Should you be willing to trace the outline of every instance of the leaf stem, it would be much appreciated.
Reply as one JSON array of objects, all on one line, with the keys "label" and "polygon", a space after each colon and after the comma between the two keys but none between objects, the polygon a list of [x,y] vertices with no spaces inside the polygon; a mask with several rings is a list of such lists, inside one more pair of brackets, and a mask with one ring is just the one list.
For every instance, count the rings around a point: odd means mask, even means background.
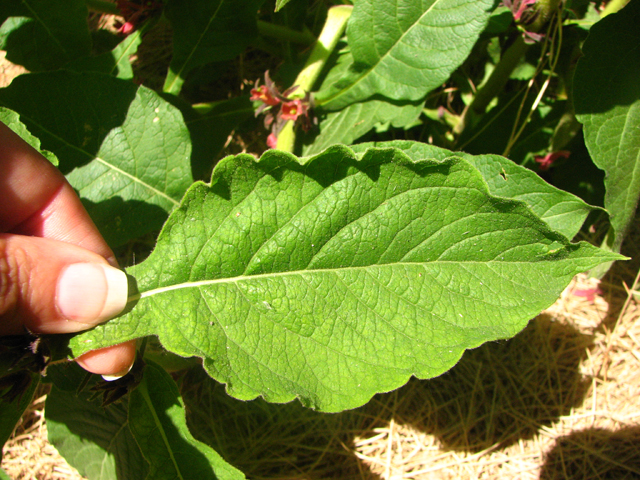
[{"label": "leaf stem", "polygon": [[[339,5],[329,9],[326,22],[320,35],[304,67],[293,84],[300,87],[290,96],[294,98],[301,98],[311,91],[323,68],[345,30],[347,22],[351,14],[353,7],[346,5]],[[289,152],[293,152],[295,144],[296,135],[293,127],[293,121],[289,120],[285,125],[278,136],[277,149]]]},{"label": "leaf stem", "polygon": [[625,7],[629,0],[611,0],[606,6],[602,12],[600,17],[603,18],[608,15],[614,13],[618,12],[620,10]]},{"label": "leaf stem", "polygon": [[[454,134],[459,136],[470,122],[470,117],[483,114],[491,101],[501,92],[509,79],[511,74],[530,47],[524,40],[524,35],[519,35],[514,42],[506,51],[498,63],[487,81],[478,91],[472,102],[465,110],[462,115],[458,124],[454,130]],[[536,18],[534,22],[526,27],[526,30],[533,33],[540,31],[547,21],[552,13],[558,8],[559,0],[539,0],[536,4],[538,9]]]}]

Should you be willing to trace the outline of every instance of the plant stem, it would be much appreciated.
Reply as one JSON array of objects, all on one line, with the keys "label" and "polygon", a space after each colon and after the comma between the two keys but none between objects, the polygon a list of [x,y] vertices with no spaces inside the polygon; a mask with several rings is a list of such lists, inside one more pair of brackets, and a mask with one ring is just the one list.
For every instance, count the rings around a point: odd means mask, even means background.
[{"label": "plant stem", "polygon": [[[296,79],[293,85],[300,87],[292,93],[291,97],[296,98],[301,98],[311,91],[323,68],[345,30],[347,22],[351,14],[353,7],[345,5],[339,5],[329,9],[326,22],[320,35],[304,67]],[[293,121],[289,120],[278,135],[277,149],[290,152],[294,150],[296,135],[293,126]]]},{"label": "plant stem", "polygon": [[284,41],[288,41],[292,43],[307,45],[311,45],[316,40],[312,33],[307,28],[302,32],[278,25],[258,20],[257,24],[259,33],[264,36],[271,37]]},{"label": "plant stem", "polygon": [[601,14],[601,19],[608,15],[617,12],[623,8],[630,0],[611,0],[604,9]]},{"label": "plant stem", "polygon": [[[528,50],[530,45],[525,43],[523,35],[519,35],[512,45],[510,46],[501,58],[487,81],[478,91],[472,102],[465,110],[462,115],[458,124],[454,130],[454,134],[459,135],[464,131],[465,127],[469,124],[470,116],[477,115],[482,115],[491,101],[501,92],[509,79],[510,75]],[[527,31],[535,33],[541,30],[546,23],[551,13],[558,8],[559,0],[539,0],[536,5],[538,9],[536,19],[531,25],[527,26]]]},{"label": "plant stem", "polygon": [[118,15],[122,15],[116,4],[107,1],[101,0],[85,0],[88,9],[92,11],[100,13]]}]

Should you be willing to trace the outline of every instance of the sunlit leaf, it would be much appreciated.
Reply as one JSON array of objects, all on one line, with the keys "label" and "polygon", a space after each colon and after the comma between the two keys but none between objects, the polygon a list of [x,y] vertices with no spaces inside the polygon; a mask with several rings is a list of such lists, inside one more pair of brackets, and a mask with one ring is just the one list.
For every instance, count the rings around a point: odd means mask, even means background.
[{"label": "sunlit leaf", "polygon": [[374,393],[398,388],[412,375],[427,379],[452,368],[465,350],[487,341],[513,336],[527,324],[528,320],[553,303],[574,275],[602,262],[621,258],[584,243],[572,244],[534,215],[526,204],[491,195],[481,174],[463,158],[413,160],[396,148],[369,149],[359,160],[347,147],[334,147],[302,164],[291,154],[268,150],[258,163],[250,154],[226,158],[215,167],[211,185],[195,183],[167,222],[149,259],[127,271],[136,279],[140,294],[131,297],[131,312],[72,339],[73,354],[146,335],[157,335],[167,349],[183,356],[199,355],[211,376],[227,384],[229,393],[244,400],[261,395],[269,401],[286,402],[298,396],[304,404],[330,412],[363,405]]}]

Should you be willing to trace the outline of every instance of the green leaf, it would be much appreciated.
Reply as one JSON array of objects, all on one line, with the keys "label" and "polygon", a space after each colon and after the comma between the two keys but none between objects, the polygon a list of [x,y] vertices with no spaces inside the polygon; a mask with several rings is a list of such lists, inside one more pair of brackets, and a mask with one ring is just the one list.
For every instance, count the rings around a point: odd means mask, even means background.
[{"label": "green leaf", "polygon": [[609,15],[592,27],[583,48],[584,56],[578,61],[574,81],[574,102],[577,119],[584,125],[585,142],[594,163],[605,172],[605,208],[609,211],[614,234],[611,244],[613,250],[618,251],[635,213],[640,195],[640,32],[637,25],[640,21],[640,2],[633,1],[617,14]]},{"label": "green leaf", "polygon": [[348,41],[355,62],[347,74],[330,89],[316,96],[317,104],[326,109],[337,110],[379,94],[391,99],[405,101],[415,101],[424,98],[428,92],[441,85],[466,58],[486,25],[495,2],[491,0],[419,0],[408,2],[397,0],[361,0],[356,3],[347,28]]},{"label": "green leaf", "polygon": [[[56,378],[47,399],[45,411],[49,441],[72,466],[78,470],[80,474],[92,480],[143,479],[147,474],[149,467],[130,431],[126,401],[113,403],[107,407],[102,407],[100,397],[91,399],[92,393],[88,388],[96,383],[92,381],[80,394],[76,393],[76,389],[85,374],[79,366],[75,365],[54,368],[73,371],[60,374],[75,377],[73,382],[61,382]],[[75,388],[63,388],[68,386],[59,383],[73,383]]]},{"label": "green leaf", "polygon": [[70,340],[74,354],[154,333],[168,350],[183,356],[199,355],[211,376],[226,384],[230,394],[244,400],[261,395],[270,402],[287,402],[298,396],[305,405],[334,412],[362,405],[376,392],[398,388],[413,375],[426,379],[452,368],[466,348],[514,335],[536,314],[553,303],[574,274],[606,261],[622,258],[584,243],[574,245],[535,216],[525,204],[490,195],[482,175],[463,158],[413,160],[395,148],[370,149],[359,161],[348,147],[335,146],[301,164],[291,154],[270,150],[257,162],[250,154],[226,158],[215,167],[210,186],[197,182],[169,218],[149,259],[127,271],[136,278],[140,294],[131,298],[131,312]]},{"label": "green leaf", "polygon": [[[410,103],[404,102],[393,102],[380,97],[366,101],[354,104],[335,112],[323,113],[322,107],[315,112],[320,115],[319,133],[315,135],[309,134],[306,140],[312,142],[303,148],[303,155],[310,155],[319,153],[328,147],[335,144],[350,144],[376,126],[382,123],[386,123],[398,128],[402,128],[413,125],[421,113],[424,104],[422,100]],[[329,88],[345,74],[353,64],[353,57],[348,46],[343,45],[337,48],[336,58],[320,87],[319,94]]]},{"label": "green leaf", "polygon": [[149,89],[102,74],[59,71],[45,74],[22,75],[14,80],[9,87],[0,90],[0,103],[18,112],[21,119],[33,134],[40,138],[43,147],[54,152],[60,160],[60,168],[80,195],[87,209],[107,241],[114,247],[149,231],[159,229],[191,183],[189,134],[180,112]]},{"label": "green leaf", "polygon": [[401,128],[414,124],[420,115],[424,105],[423,101],[401,104],[396,104],[383,100],[371,100],[360,103],[355,103],[339,111],[328,113],[319,123],[319,133],[312,139],[312,143],[303,148],[303,155],[311,155],[319,153],[331,145],[340,144],[350,144],[379,124],[389,122],[393,127]]},{"label": "green leaf", "polygon": [[61,3],[55,0],[16,0],[0,3],[0,22],[5,21],[0,28],[0,49],[7,50],[7,59],[14,63],[22,65],[31,71],[53,70],[76,58],[88,55],[91,48],[91,40],[87,22],[88,12],[85,0],[69,0]]},{"label": "green leaf", "polygon": [[[11,435],[16,425],[26,409],[30,404],[40,380],[40,374],[24,371],[21,378],[29,382],[26,388],[18,398],[13,401],[9,401],[0,397],[0,458],[2,455],[2,448]],[[0,394],[6,393],[0,387]]]},{"label": "green leaf", "polygon": [[275,12],[277,12],[283,8],[283,7],[292,0],[276,0]]},{"label": "green leaf", "polygon": [[[441,161],[452,156],[459,156],[465,159],[477,169],[487,183],[491,194],[502,197],[522,201],[528,205],[536,215],[548,224],[551,229],[555,230],[570,239],[577,234],[590,212],[598,208],[587,204],[577,196],[561,190],[549,184],[532,171],[515,163],[508,159],[498,155],[471,155],[461,152],[452,152],[448,150],[423,143],[408,141],[395,141],[384,144],[400,149],[412,158],[417,159],[433,158]],[[377,145],[374,143],[367,143],[350,147],[357,153],[364,153],[367,149]]]},{"label": "green leaf", "polygon": [[158,480],[167,479],[245,479],[242,473],[224,461],[216,452],[206,445],[194,439],[187,427],[184,406],[175,383],[168,373],[153,363],[147,363],[142,382],[130,395],[129,406],[129,416],[131,430],[150,465],[148,479]]},{"label": "green leaf", "polygon": [[232,59],[246,48],[257,35],[256,13],[263,0],[244,0],[240,2],[236,0],[170,0],[165,7],[165,15],[172,25],[173,31],[173,56],[163,89],[167,93],[178,94],[187,75],[193,68],[213,62]]},{"label": "green leaf", "polygon": [[15,112],[9,109],[0,106],[0,121],[6,125],[17,134],[26,142],[31,146],[37,150],[54,165],[58,167],[59,163],[57,158],[53,153],[40,148],[40,140],[32,135],[24,124],[20,120],[20,116]]},{"label": "green leaf", "polygon": [[98,72],[114,76],[118,78],[128,80],[133,79],[134,75],[130,60],[130,57],[135,54],[141,43],[141,30],[136,30],[119,43],[112,51],[108,51],[96,56],[83,57],[65,67],[76,72]]}]

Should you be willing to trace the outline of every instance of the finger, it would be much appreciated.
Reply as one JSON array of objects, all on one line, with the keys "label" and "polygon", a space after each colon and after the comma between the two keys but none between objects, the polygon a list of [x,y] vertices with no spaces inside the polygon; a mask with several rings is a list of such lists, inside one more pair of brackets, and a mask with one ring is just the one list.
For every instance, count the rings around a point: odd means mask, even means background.
[{"label": "finger", "polygon": [[[0,202],[0,232],[10,232],[54,239],[77,245],[104,257],[112,266],[117,266],[117,260],[95,226],[75,193],[62,174],[34,149],[27,144],[0,121],[0,171],[4,173],[0,178],[0,189],[3,193],[3,202]],[[134,358],[133,345],[131,341],[127,348],[111,347],[102,350],[96,361],[86,363],[89,371],[100,370],[93,373],[112,373],[116,373],[122,370],[108,370],[116,367],[120,361],[132,365]],[[6,330],[21,331],[21,324],[13,315],[13,320],[7,320],[5,325],[0,324],[0,332]],[[27,324],[37,323],[31,310],[27,317]],[[0,297],[4,294],[5,284],[0,282]]]},{"label": "finger", "polygon": [[93,350],[81,356],[76,359],[77,363],[86,370],[96,374],[104,375],[114,379],[122,376],[129,372],[133,363],[132,359],[135,358],[136,344],[135,340],[104,349]]},{"label": "finger", "polygon": [[0,189],[3,193],[3,202],[0,202],[0,231],[50,238],[74,244],[92,251],[108,259],[112,265],[117,266],[113,253],[101,236],[79,199],[64,177],[53,165],[0,121]]},{"label": "finger", "polygon": [[69,333],[88,329],[120,313],[126,305],[128,292],[127,279],[125,273],[109,265],[102,256],[68,243],[47,239],[9,234],[0,234],[0,334],[13,334],[23,332],[22,325],[37,333]]}]

